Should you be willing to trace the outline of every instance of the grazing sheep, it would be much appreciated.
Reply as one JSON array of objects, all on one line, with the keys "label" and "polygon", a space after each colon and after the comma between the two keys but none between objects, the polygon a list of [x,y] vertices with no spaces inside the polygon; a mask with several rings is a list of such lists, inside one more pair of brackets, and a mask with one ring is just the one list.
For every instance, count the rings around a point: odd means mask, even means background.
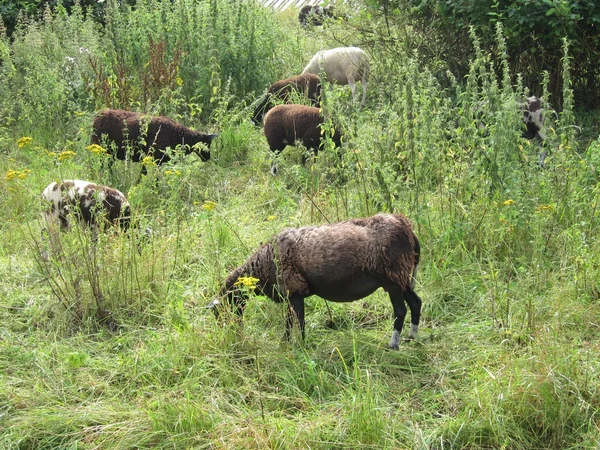
[{"label": "grazing sheep", "polygon": [[[210,159],[210,153],[208,149],[213,139],[219,135],[215,134],[204,134],[186,127],[165,116],[153,117],[134,112],[115,109],[107,109],[98,113],[93,122],[93,132],[91,140],[91,144],[100,144],[103,135],[107,136],[108,141],[116,142],[116,150],[115,159],[127,160],[127,148],[131,146],[132,150],[130,157],[132,161],[138,162],[148,155],[152,156],[158,165],[167,162],[171,159],[166,152],[167,147],[174,149],[177,145],[186,144],[185,153],[196,152],[204,162]],[[199,143],[204,143],[207,148],[198,149],[194,146]]]},{"label": "grazing sheep", "polygon": [[[546,136],[543,130],[544,122],[542,114],[544,110],[543,110],[540,99],[536,96],[529,96],[522,105],[523,109],[523,115],[522,120],[527,128],[523,132],[522,136],[529,140],[533,140],[540,145],[542,144],[546,137]],[[545,159],[547,155],[547,150],[545,149],[539,154],[538,163],[542,168],[545,167]]]},{"label": "grazing sheep", "polygon": [[324,7],[323,6],[305,5],[300,9],[298,19],[301,25],[305,27],[309,24],[315,26],[321,26],[327,18],[334,18],[334,8],[332,4],[330,4]]},{"label": "grazing sheep", "polygon": [[95,237],[99,228],[104,228],[107,224],[126,230],[130,223],[130,205],[123,193],[113,188],[81,180],[64,180],[60,182],[52,182],[43,190],[42,199],[49,203],[48,208],[44,213],[44,220],[49,224],[59,222],[61,231],[70,229],[69,215],[72,215],[86,226],[92,229]]},{"label": "grazing sheep", "polygon": [[356,89],[356,81],[360,79],[362,86],[362,98],[360,106],[364,108],[366,101],[366,94],[368,78],[370,73],[370,67],[368,59],[364,51],[357,47],[341,47],[328,50],[324,50],[317,52],[306,66],[302,73],[309,73],[320,74],[322,70],[331,84],[350,85],[352,93],[353,99],[355,99]]},{"label": "grazing sheep", "polygon": [[293,91],[306,96],[315,106],[319,105],[321,91],[320,80],[319,76],[311,73],[306,73],[277,81],[270,86],[262,100],[256,108],[254,112],[252,120],[254,124],[258,124],[263,120],[264,116],[269,110],[273,108],[273,100],[280,100],[287,104]]},{"label": "grazing sheep", "polygon": [[304,313],[304,299],[314,294],[333,302],[351,302],[366,297],[380,287],[387,291],[393,306],[395,321],[390,347],[398,350],[404,320],[407,312],[405,301],[411,312],[410,338],[417,338],[421,306],[421,299],[414,291],[417,269],[420,257],[420,245],[408,219],[401,214],[378,214],[370,218],[354,219],[318,227],[311,226],[286,229],[258,249],[247,261],[228,276],[218,298],[209,305],[218,319],[221,308],[228,306],[241,318],[247,298],[247,291],[237,289],[241,277],[252,277],[258,279],[254,292],[259,295],[264,295],[279,303],[286,301],[290,305],[285,336],[289,336],[295,313],[303,339],[305,334]]},{"label": "grazing sheep", "polygon": [[522,119],[526,126],[526,130],[523,132],[523,136],[527,139],[534,139],[541,141],[545,138],[545,134],[541,131],[543,126],[542,108],[540,99],[536,96],[532,96],[527,98],[523,105],[523,117]]},{"label": "grazing sheep", "polygon": [[[296,146],[296,142],[300,142],[307,148],[313,150],[316,154],[321,143],[321,127],[323,120],[320,108],[293,104],[291,105],[277,105],[266,114],[264,121],[264,132],[271,151],[279,153],[288,145]],[[337,147],[341,147],[341,133],[336,129],[332,137],[334,142]]]}]

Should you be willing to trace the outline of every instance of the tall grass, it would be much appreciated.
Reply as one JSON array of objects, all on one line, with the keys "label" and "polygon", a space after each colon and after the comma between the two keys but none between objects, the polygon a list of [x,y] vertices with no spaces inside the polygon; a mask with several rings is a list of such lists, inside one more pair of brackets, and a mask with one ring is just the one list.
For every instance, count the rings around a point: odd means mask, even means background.
[{"label": "tall grass", "polygon": [[[596,448],[599,444],[598,358],[599,238],[598,213],[599,141],[578,136],[579,117],[569,89],[569,49],[565,43],[563,63],[564,107],[557,115],[547,113],[546,169],[536,165],[542,148],[521,138],[521,98],[529,94],[518,74],[509,73],[502,29],[497,29],[497,55],[480,52],[475,34],[469,74],[464,80],[438,77],[441,63],[423,67],[423,59],[391,38],[378,40],[370,30],[387,25],[367,18],[368,9],[323,29],[301,30],[292,13],[278,15],[251,2],[141,1],[132,9],[109,0],[103,28],[75,7],[73,14],[47,12],[41,23],[22,21],[11,43],[0,34],[0,208],[5,216],[0,227],[0,447],[9,449],[76,448],[442,448]],[[219,326],[206,308],[228,273],[258,246],[285,227],[326,223],[381,211],[403,212],[411,218],[423,248],[417,290],[423,299],[421,338],[394,352],[385,347],[393,326],[389,296],[381,291],[352,304],[327,304],[316,296],[306,301],[307,342],[283,341],[285,308],[259,296],[250,299],[243,323]],[[301,166],[301,149],[289,148],[278,158],[279,176],[268,173],[272,156],[260,129],[249,124],[249,105],[272,80],[298,73],[316,48],[359,43],[368,50],[374,66],[366,109],[353,106],[349,89],[339,86],[326,91],[324,136],[339,127],[345,135],[341,153],[327,139],[320,153]],[[166,114],[197,127],[219,130],[209,162],[176,153],[167,166],[147,165],[147,176],[140,177],[140,164],[117,161],[109,170],[105,156],[88,147],[92,113],[106,105]],[[127,193],[136,220],[131,233],[106,232],[95,244],[81,227],[59,234],[53,247],[42,232],[40,192],[50,181],[66,178],[80,178],[110,184]],[[405,31],[390,29],[385,36],[401,36]],[[152,239],[144,239],[144,228],[152,228]],[[546,110],[553,101],[544,95]]]}]

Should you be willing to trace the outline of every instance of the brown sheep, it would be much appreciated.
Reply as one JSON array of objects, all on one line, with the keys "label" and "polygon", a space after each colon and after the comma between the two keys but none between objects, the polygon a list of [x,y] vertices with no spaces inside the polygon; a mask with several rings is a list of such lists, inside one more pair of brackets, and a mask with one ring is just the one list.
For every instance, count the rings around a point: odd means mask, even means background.
[{"label": "brown sheep", "polygon": [[[210,159],[210,153],[208,148],[217,134],[204,134],[186,127],[165,116],[158,116],[154,117],[135,112],[116,109],[107,109],[98,113],[93,122],[93,131],[91,139],[91,144],[101,144],[102,137],[106,136],[108,141],[116,143],[116,152],[113,156],[117,159],[124,160],[129,156],[133,162],[139,162],[147,156],[152,156],[157,164],[167,163],[171,159],[166,152],[167,146],[174,150],[177,145],[186,145],[184,152],[188,154],[195,151],[204,162]],[[194,145],[202,142],[207,148],[196,149]],[[131,154],[127,156],[128,146],[132,149]]]},{"label": "brown sheep", "polygon": [[[321,126],[324,122],[319,108],[302,105],[291,104],[293,105],[278,105],[269,111],[265,117],[264,124],[264,133],[271,150],[277,154],[281,152],[287,145],[295,146],[298,141],[308,149],[312,149],[316,155],[322,139]],[[341,134],[339,130],[335,129],[331,137],[336,147],[341,147]],[[271,171],[277,171],[273,166]]]},{"label": "brown sheep", "polygon": [[263,119],[265,115],[274,105],[274,100],[279,100],[288,103],[293,92],[304,95],[312,102],[314,106],[319,106],[321,91],[320,79],[319,76],[311,73],[306,73],[278,81],[272,84],[256,108],[253,114],[252,120],[254,124],[259,124]]},{"label": "brown sheep", "polygon": [[240,277],[252,277],[258,279],[254,294],[267,296],[277,303],[288,302],[290,306],[285,335],[287,338],[296,316],[303,339],[305,334],[304,311],[304,299],[314,294],[333,302],[350,302],[364,298],[380,287],[388,292],[394,311],[394,329],[390,343],[391,348],[398,349],[403,325],[407,311],[405,301],[411,312],[411,323],[410,338],[417,338],[422,299],[414,292],[416,274],[420,256],[420,245],[408,219],[401,214],[378,214],[369,218],[353,219],[328,225],[286,229],[258,249],[247,261],[228,276],[218,298],[212,301],[209,306],[218,318],[222,307],[232,308],[241,318],[249,292],[238,289]]}]

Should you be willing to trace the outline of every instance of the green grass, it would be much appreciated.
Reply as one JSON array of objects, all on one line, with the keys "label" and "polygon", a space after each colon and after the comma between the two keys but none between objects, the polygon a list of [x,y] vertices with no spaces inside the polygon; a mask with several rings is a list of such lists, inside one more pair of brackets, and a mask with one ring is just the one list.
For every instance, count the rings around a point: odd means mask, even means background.
[{"label": "green grass", "polygon": [[[324,30],[301,31],[292,14],[272,15],[260,9],[240,11],[235,2],[217,1],[218,13],[182,0],[155,8],[143,2],[137,10],[113,12],[114,37],[81,18],[57,16],[25,27],[8,46],[12,51],[0,74],[0,123],[0,318],[0,447],[8,449],[302,448],[477,449],[594,449],[600,447],[600,350],[598,171],[597,115],[592,110],[574,115],[583,133],[573,136],[566,122],[549,122],[547,170],[535,166],[539,148],[519,138],[519,112],[513,105],[523,86],[501,84],[484,55],[474,56],[470,77],[443,87],[408,51],[394,60],[385,41],[368,38],[377,21],[341,23]],[[219,325],[205,306],[214,298],[229,271],[244,261],[259,245],[284,228],[342,220],[391,210],[404,212],[412,221],[423,248],[417,290],[423,301],[420,338],[393,351],[387,348],[392,328],[390,298],[382,290],[352,304],[328,304],[317,296],[306,300],[307,341],[283,341],[285,308],[261,296],[250,299],[242,324]],[[346,136],[341,157],[329,146],[301,167],[301,149],[288,148],[278,159],[279,176],[268,173],[272,157],[260,128],[249,125],[249,106],[270,81],[296,73],[317,49],[334,45],[348,33],[362,39],[374,60],[367,108],[357,110],[346,87],[327,91],[326,107]],[[118,162],[108,171],[102,157],[87,150],[92,115],[108,97],[73,81],[92,76],[90,63],[77,52],[80,71],[65,79],[62,61],[81,45],[89,49],[114,85],[114,102],[128,81],[130,107],[167,113],[195,127],[220,132],[207,164],[193,156],[175,157],[167,167],[153,167],[138,184],[140,165]],[[42,259],[41,190],[53,180],[77,177],[115,186],[128,195],[139,229],[152,228],[153,238],[145,242],[139,233],[101,235],[94,253],[89,234],[78,228],[60,235],[61,249]],[[149,32],[173,45],[191,29],[221,53],[205,58],[187,41],[177,81],[144,105],[139,71],[156,56],[143,44]],[[268,65],[257,67],[242,59],[253,41],[260,53],[274,45]],[[248,72],[230,81],[231,67],[221,67],[220,55],[231,54]],[[112,53],[122,43],[123,74]],[[197,82],[208,79],[209,97]],[[110,322],[101,321],[102,310],[111,312]],[[31,136],[31,142],[19,147],[18,139]],[[212,37],[206,24],[216,22]]]}]

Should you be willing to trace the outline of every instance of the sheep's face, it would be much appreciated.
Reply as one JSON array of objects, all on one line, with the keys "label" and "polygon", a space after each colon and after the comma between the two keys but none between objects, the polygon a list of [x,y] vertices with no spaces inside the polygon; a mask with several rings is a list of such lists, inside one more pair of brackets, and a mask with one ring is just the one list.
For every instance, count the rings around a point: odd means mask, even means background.
[{"label": "sheep's face", "polygon": [[238,291],[230,292],[225,295],[220,296],[220,298],[214,298],[207,307],[213,311],[216,320],[220,323],[226,322],[233,316],[239,318],[243,315],[243,312],[246,301],[245,295]]}]

